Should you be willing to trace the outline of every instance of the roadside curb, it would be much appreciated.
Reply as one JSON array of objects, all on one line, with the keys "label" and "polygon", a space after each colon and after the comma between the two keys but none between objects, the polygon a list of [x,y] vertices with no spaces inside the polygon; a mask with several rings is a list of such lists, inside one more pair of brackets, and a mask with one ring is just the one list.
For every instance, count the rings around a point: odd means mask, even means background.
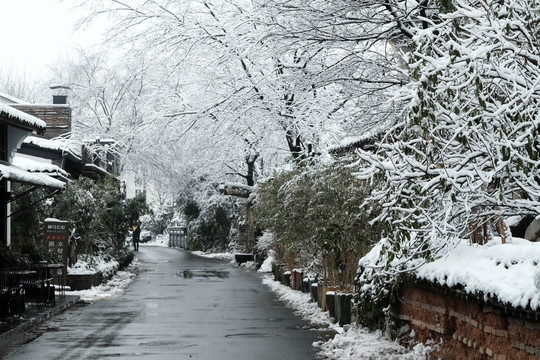
[{"label": "roadside curb", "polygon": [[80,300],[80,296],[67,295],[64,299],[58,302],[56,306],[49,308],[45,308],[37,312],[35,316],[24,320],[22,322],[11,329],[0,334],[0,348],[6,348],[12,341],[15,337],[19,337],[28,331],[54,316],[64,311],[75,304]]}]

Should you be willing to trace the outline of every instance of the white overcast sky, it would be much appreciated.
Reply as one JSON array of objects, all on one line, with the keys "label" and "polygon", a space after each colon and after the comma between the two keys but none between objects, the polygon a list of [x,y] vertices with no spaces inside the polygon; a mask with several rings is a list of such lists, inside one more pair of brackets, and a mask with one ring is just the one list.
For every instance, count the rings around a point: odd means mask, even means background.
[{"label": "white overcast sky", "polygon": [[0,70],[5,71],[15,71],[23,73],[36,80],[44,76],[48,66],[61,56],[65,56],[69,50],[78,44],[84,47],[88,47],[100,41],[100,32],[95,28],[74,32],[74,24],[81,14],[70,10],[74,1],[66,0],[62,2],[57,0],[0,0]]}]

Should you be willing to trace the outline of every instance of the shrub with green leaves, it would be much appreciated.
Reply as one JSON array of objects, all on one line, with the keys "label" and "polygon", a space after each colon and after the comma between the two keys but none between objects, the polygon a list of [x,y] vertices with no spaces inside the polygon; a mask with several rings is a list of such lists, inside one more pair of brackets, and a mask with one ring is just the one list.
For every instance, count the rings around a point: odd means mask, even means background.
[{"label": "shrub with green leaves", "polygon": [[282,171],[259,187],[254,208],[256,219],[261,227],[273,231],[277,261],[283,261],[290,268],[302,268],[318,273],[328,281],[343,285],[353,284],[359,258],[367,252],[372,243],[380,238],[378,226],[368,223],[371,215],[362,210],[361,206],[369,189],[368,184],[357,179],[343,163],[323,164],[313,162],[308,164],[300,164],[290,171]]},{"label": "shrub with green leaves", "polygon": [[69,221],[76,236],[80,238],[77,244],[77,252],[81,254],[93,254],[100,250],[113,255],[126,250],[126,239],[135,216],[142,215],[149,211],[145,198],[137,198],[126,201],[122,199],[117,181],[111,177],[101,180],[94,180],[86,178],[82,178],[75,181],[70,182],[62,192],[54,198],[51,207],[51,216],[63,220]]},{"label": "shrub with green leaves", "polygon": [[50,260],[50,256],[44,240],[44,235],[43,220],[48,211],[47,201],[45,200],[50,192],[39,188],[29,192],[31,186],[17,183],[12,183],[12,192],[14,196],[23,195],[11,203],[11,249],[20,259],[25,258],[30,262],[37,262],[43,260]]},{"label": "shrub with green leaves", "polygon": [[189,207],[185,208],[190,212],[190,216],[185,215],[189,219],[187,235],[188,245],[190,250],[211,251],[209,252],[223,251],[227,248],[229,241],[229,235],[232,223],[231,218],[232,213],[231,204],[229,198],[221,195],[216,194],[209,197],[204,203],[198,204],[193,201],[189,203]]}]

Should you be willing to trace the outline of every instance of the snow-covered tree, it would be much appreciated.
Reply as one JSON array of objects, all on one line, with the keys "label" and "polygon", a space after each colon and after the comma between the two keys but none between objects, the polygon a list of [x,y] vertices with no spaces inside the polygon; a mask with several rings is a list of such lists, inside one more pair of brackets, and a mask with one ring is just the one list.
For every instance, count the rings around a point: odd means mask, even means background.
[{"label": "snow-covered tree", "polygon": [[[255,173],[281,163],[286,156],[303,159],[346,137],[394,123],[399,111],[384,101],[387,89],[404,86],[408,80],[401,56],[401,49],[406,49],[417,29],[438,13],[431,0],[418,3],[394,1],[377,2],[359,1],[266,1],[228,0],[190,3],[161,0],[130,2],[102,0],[89,3],[95,12],[87,20],[104,13],[111,15],[116,21],[109,34],[110,39],[123,46],[135,44],[165,70],[157,77],[159,106],[163,113],[162,126],[184,143],[206,163],[220,163],[225,172],[240,174]],[[247,161],[246,153],[257,155],[257,164]],[[192,143],[188,137],[197,137],[197,143]]]},{"label": "snow-covered tree", "polygon": [[317,118],[323,126],[322,137],[340,140],[345,137],[356,137],[388,127],[398,120],[402,104],[387,102],[388,94],[408,83],[409,77],[403,57],[410,49],[412,37],[432,19],[436,19],[439,12],[438,2],[426,0],[422,1],[330,1],[272,0],[259,3],[265,18],[266,32],[261,42],[282,60],[283,67],[291,72],[295,71],[303,75],[293,77],[294,91],[299,93],[316,92],[315,102],[318,106]]},{"label": "snow-covered tree", "polygon": [[16,69],[8,67],[0,67],[0,92],[13,97],[32,103],[38,103],[50,101],[48,96],[47,87],[35,81],[25,72],[17,72]]},{"label": "snow-covered tree", "polygon": [[394,95],[394,101],[406,104],[405,119],[396,125],[383,141],[375,154],[359,150],[359,177],[378,180],[381,184],[368,201],[383,205],[383,213],[373,220],[392,224],[374,256],[361,263],[362,273],[359,281],[373,299],[382,297],[379,288],[370,285],[394,281],[398,274],[407,272],[442,254],[457,241],[472,235],[472,240],[484,242],[491,234],[491,224],[498,223],[502,238],[509,236],[503,220],[506,216],[540,212],[540,180],[537,175],[540,171],[538,140],[540,120],[540,68],[539,45],[540,15],[538,2],[521,0],[509,1],[477,1],[455,0],[452,11],[441,15],[439,21],[431,22],[413,37],[416,46],[408,60],[412,82]]}]

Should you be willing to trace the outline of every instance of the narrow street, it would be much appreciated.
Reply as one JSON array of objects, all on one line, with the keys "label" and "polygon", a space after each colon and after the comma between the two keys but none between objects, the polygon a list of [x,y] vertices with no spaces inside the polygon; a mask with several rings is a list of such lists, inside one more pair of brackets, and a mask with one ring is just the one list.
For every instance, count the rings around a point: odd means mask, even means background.
[{"label": "narrow street", "polygon": [[272,293],[262,284],[259,276],[251,271],[239,268],[224,261],[202,258],[178,249],[155,247],[142,247],[137,254],[141,263],[141,271],[123,296],[112,300],[104,300],[88,305],[77,305],[42,325],[39,330],[41,335],[12,354],[6,359],[98,359],[109,358],[130,359],[134,358],[149,359],[259,359],[307,360],[316,358],[312,343],[319,340],[316,331],[277,301]]}]

